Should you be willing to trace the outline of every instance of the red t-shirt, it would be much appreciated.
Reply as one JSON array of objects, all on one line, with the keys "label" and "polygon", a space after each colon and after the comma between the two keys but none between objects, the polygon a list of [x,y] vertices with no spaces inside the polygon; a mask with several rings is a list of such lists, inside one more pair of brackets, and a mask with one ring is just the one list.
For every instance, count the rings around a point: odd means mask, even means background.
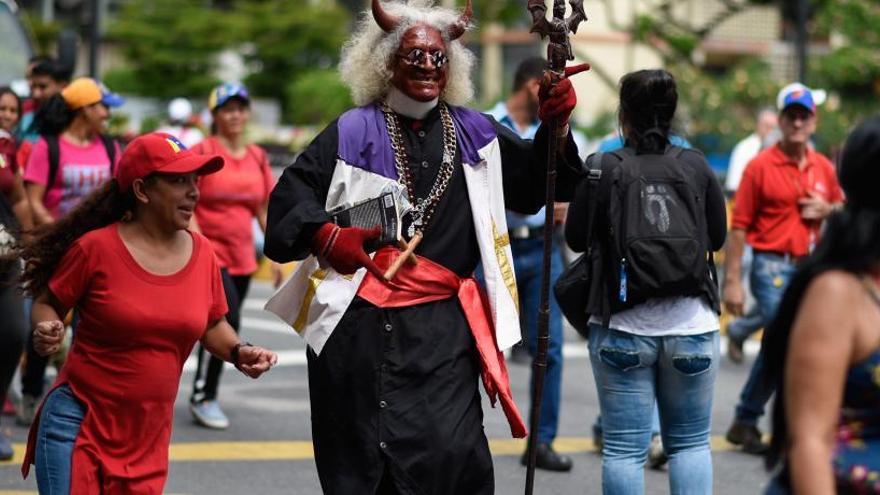
[{"label": "red t-shirt", "polygon": [[824,155],[809,149],[806,158],[806,166],[801,170],[777,145],[762,151],[747,166],[736,194],[732,222],[732,228],[745,230],[747,242],[757,250],[774,251],[799,256],[808,255],[811,244],[818,242],[821,222],[806,221],[801,218],[799,200],[808,196],[808,191],[812,191],[822,196],[826,202],[837,203],[843,201],[844,196],[833,165]]},{"label": "red t-shirt", "polygon": [[16,158],[16,143],[14,138],[4,131],[0,131],[0,194],[3,194],[8,200],[15,184],[16,174],[18,170]]},{"label": "red t-shirt", "polygon": [[[200,235],[193,232],[193,250],[189,262],[177,273],[165,277],[145,271],[131,255],[118,233],[118,223],[88,233],[74,243],[63,257],[49,283],[49,289],[64,305],[78,308],[80,319],[69,355],[55,385],[67,384],[87,408],[74,448],[71,493],[161,493],[167,476],[169,446],[172,428],[173,407],[184,363],[194,345],[212,323],[220,319],[228,311],[218,266],[209,242]],[[30,447],[25,467],[33,452]],[[31,429],[32,439],[37,427]]]},{"label": "red t-shirt", "polygon": [[249,275],[256,271],[257,265],[254,248],[252,221],[258,213],[261,205],[267,201],[275,182],[266,154],[261,148],[255,145],[249,145],[245,157],[239,160],[233,158],[227,149],[214,137],[209,137],[191,149],[198,154],[221,154],[225,160],[225,165],[219,172],[201,177],[199,181],[200,199],[196,208],[195,215],[202,233],[211,241],[220,263],[233,275]]}]

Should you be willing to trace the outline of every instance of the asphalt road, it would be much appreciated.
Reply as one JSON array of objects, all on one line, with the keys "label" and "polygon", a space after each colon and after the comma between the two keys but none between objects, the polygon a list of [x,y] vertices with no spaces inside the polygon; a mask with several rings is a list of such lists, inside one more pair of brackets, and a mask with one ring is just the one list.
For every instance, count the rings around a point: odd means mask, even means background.
[{"label": "asphalt road", "polygon": [[[176,494],[265,494],[286,493],[308,495],[321,493],[311,451],[308,391],[304,346],[300,338],[282,323],[260,309],[272,290],[264,283],[255,281],[244,312],[244,335],[246,339],[280,352],[280,365],[260,380],[252,381],[230,368],[226,370],[221,388],[221,403],[232,424],[226,432],[207,430],[193,424],[187,405],[192,379],[192,365],[188,364],[181,382],[175,413],[170,472],[165,492]],[[566,335],[563,401],[557,450],[569,452],[574,461],[574,469],[568,474],[537,472],[535,494],[601,494],[601,458],[592,446],[591,425],[599,409],[585,343],[571,330]],[[735,365],[723,357],[716,387],[712,429],[713,439],[714,493],[726,495],[756,494],[762,492],[768,478],[759,458],[734,451],[722,439],[731,419],[740,387],[746,378],[756,345],[751,342],[746,365]],[[496,494],[523,494],[525,470],[518,462],[524,443],[510,439],[503,413],[484,403],[486,430],[495,459]],[[0,423],[17,445],[16,460],[0,464],[0,494],[37,493],[34,479],[22,480],[18,469],[27,430],[13,425],[12,417],[3,417]],[[529,364],[511,363],[510,371],[514,395],[518,400],[522,411],[528,411]],[[669,494],[667,471],[646,471],[646,494]]]}]

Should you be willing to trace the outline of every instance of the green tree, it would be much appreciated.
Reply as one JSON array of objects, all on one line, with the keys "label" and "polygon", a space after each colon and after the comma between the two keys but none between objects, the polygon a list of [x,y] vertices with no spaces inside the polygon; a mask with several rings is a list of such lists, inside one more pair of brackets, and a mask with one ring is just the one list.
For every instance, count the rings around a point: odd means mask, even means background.
[{"label": "green tree", "polygon": [[353,105],[348,88],[341,81],[338,72],[334,69],[310,70],[296,78],[286,86],[286,100],[290,103],[284,119],[293,123],[302,124],[325,124]]},{"label": "green tree", "polygon": [[156,97],[193,96],[203,97],[217,81],[214,75],[217,67],[216,56],[236,34],[229,31],[224,15],[218,10],[206,10],[204,0],[132,0],[124,5],[118,17],[110,27],[107,38],[117,43],[128,63],[125,69],[109,71],[104,77],[108,85],[115,90]]},{"label": "green tree", "polygon": [[344,101],[347,93],[333,95],[333,91],[340,92],[346,88],[328,78],[328,70],[337,66],[341,46],[347,37],[351,21],[349,13],[334,2],[324,1],[317,3],[306,0],[244,0],[237,2],[228,22],[234,31],[242,34],[239,40],[250,75],[245,80],[253,94],[277,99],[282,102],[283,114],[299,123],[308,122],[301,119],[308,115],[317,122],[328,120],[330,108],[324,113],[313,111],[320,109],[320,104],[309,111],[299,112],[295,107],[302,105],[309,107],[314,105],[307,99],[313,96],[314,82],[319,80],[331,83],[325,88],[321,88],[322,95],[335,102]]},{"label": "green tree", "polygon": [[[777,90],[789,81],[774,80],[767,65],[757,60],[745,60],[725,70],[701,66],[693,56],[700,43],[711,35],[714,29],[733,15],[752,5],[778,5],[784,22],[790,25],[796,17],[795,2],[787,0],[719,0],[722,7],[715,16],[699,25],[681,16],[675,7],[683,2],[674,0],[657,0],[651,10],[638,16],[633,24],[615,26],[620,30],[630,33],[634,40],[656,51],[679,82],[681,117],[688,135],[706,152],[728,152],[736,140],[752,131],[755,113],[760,107],[774,103]],[[829,54],[811,56],[806,84],[828,90],[831,95],[827,104],[821,108],[817,144],[822,151],[832,152],[856,122],[880,109],[880,33],[876,28],[880,23],[880,3],[870,0],[812,0],[810,5],[808,30],[812,36],[829,37],[838,41]],[[603,0],[604,5],[613,20],[613,0]]]},{"label": "green tree", "polygon": [[880,3],[868,0],[838,0],[825,5],[815,13],[817,28],[833,32],[840,39],[830,53],[815,58],[811,72],[814,85],[831,90],[832,96],[820,113],[819,134],[819,145],[827,149],[841,144],[852,127],[867,116],[880,111],[880,33],[876,30],[880,22]]}]

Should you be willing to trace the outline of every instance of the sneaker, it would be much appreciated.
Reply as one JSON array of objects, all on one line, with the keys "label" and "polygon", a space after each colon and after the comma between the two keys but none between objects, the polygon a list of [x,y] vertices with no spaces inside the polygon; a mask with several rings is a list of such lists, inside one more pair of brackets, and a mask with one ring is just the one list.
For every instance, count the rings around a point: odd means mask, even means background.
[{"label": "sneaker", "polygon": [[728,351],[727,353],[730,360],[736,364],[741,364],[744,359],[743,346],[743,342],[731,337],[728,340]]},{"label": "sneaker", "polygon": [[20,426],[30,426],[34,419],[39,402],[39,398],[28,394],[23,394],[17,411],[16,420],[16,424]]},{"label": "sneaker", "polygon": [[[570,457],[556,453],[550,444],[547,443],[537,444],[536,463],[536,468],[551,471],[562,472],[566,472],[571,470],[573,464]],[[521,464],[525,466],[528,464],[528,450],[521,456]]]},{"label": "sneaker", "polygon": [[11,443],[8,437],[0,430],[0,461],[8,461],[12,459],[14,455],[14,451],[12,447]]},{"label": "sneaker", "polygon": [[727,441],[734,445],[740,446],[743,452],[758,455],[763,455],[768,450],[769,446],[763,442],[760,430],[754,425],[748,424],[738,421],[734,421],[726,435]]},{"label": "sneaker", "polygon": [[229,424],[229,420],[223,412],[216,400],[206,400],[201,402],[190,404],[190,410],[196,423],[207,428],[218,429],[222,430],[228,428]]},{"label": "sneaker", "polygon": [[668,457],[663,446],[661,435],[655,433],[652,437],[648,452],[647,463],[650,468],[656,470],[662,469],[662,468],[668,461]]}]

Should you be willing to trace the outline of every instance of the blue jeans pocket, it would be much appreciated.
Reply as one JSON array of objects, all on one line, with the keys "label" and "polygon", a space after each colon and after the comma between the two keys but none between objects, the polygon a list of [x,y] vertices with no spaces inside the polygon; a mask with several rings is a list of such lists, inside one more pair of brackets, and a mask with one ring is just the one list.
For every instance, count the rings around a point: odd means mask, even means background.
[{"label": "blue jeans pocket", "polygon": [[606,364],[622,371],[627,371],[642,366],[640,357],[637,351],[608,347],[604,347],[599,350],[600,359]]},{"label": "blue jeans pocket", "polygon": [[689,356],[674,356],[672,360],[673,367],[678,371],[689,376],[694,376],[705,372],[711,368],[712,362],[711,356],[705,355],[693,355]]},{"label": "blue jeans pocket", "polygon": [[713,361],[717,358],[715,349],[717,332],[710,332],[699,335],[671,337],[667,341],[667,351],[670,358],[672,369],[686,376],[696,376],[711,370],[713,366]]}]

